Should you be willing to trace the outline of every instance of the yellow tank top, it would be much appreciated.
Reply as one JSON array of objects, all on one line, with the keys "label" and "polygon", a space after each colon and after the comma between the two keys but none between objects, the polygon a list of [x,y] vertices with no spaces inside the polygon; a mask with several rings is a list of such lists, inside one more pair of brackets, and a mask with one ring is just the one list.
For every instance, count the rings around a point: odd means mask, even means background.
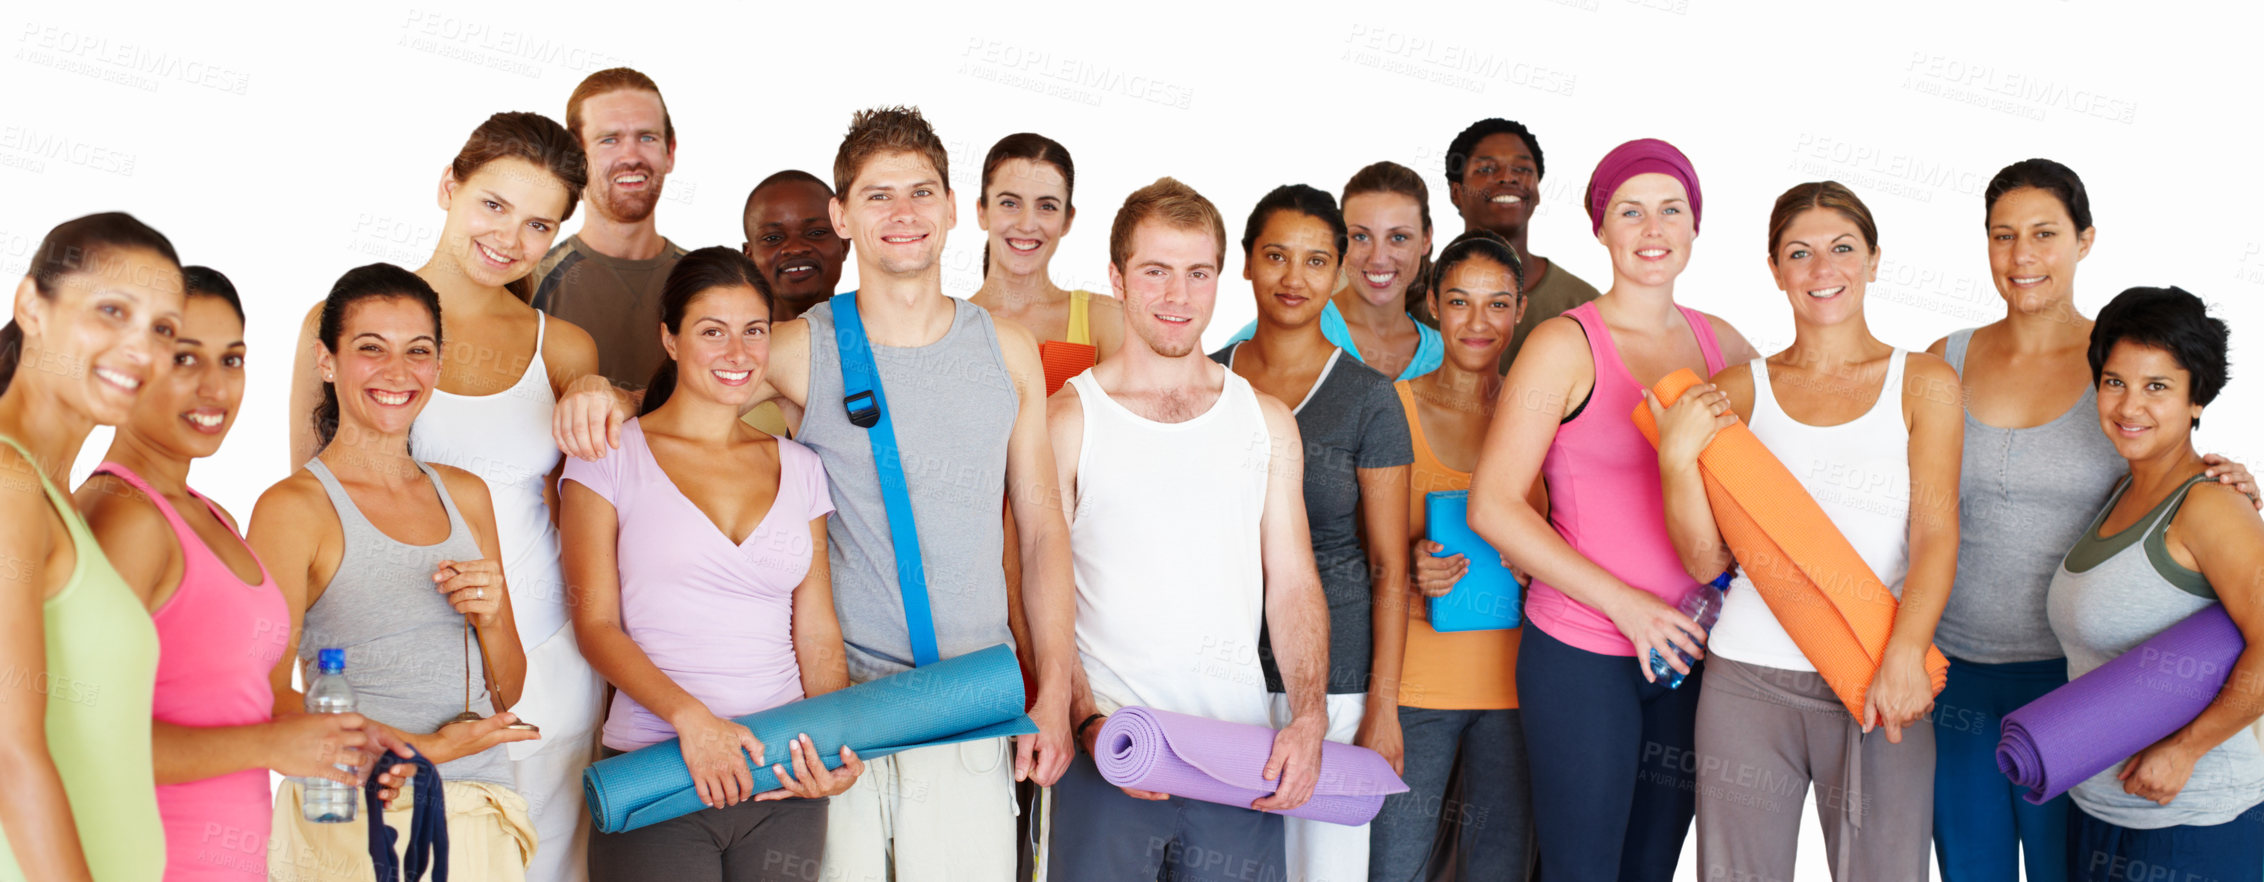
[{"label": "yellow tank top", "polygon": [[[165,871],[166,847],[156,800],[151,740],[152,700],[159,648],[155,626],[141,601],[112,568],[73,503],[40,473],[40,484],[66,526],[74,551],[74,571],[61,592],[44,601],[45,671],[7,688],[41,690],[45,695],[45,730],[50,756],[62,780],[85,857],[96,882],[159,882]],[[0,880],[25,880],[10,846],[0,836]],[[0,437],[30,462],[31,455],[15,439]]]},{"label": "yellow tank top", "polygon": [[1090,331],[1089,304],[1092,292],[1079,289],[1070,291],[1070,311],[1065,332],[1067,342],[1094,346]]}]

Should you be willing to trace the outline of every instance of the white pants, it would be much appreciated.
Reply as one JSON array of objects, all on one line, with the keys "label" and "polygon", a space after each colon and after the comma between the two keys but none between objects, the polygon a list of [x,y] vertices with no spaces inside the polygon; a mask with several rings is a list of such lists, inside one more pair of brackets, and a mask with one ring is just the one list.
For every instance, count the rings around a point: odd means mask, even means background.
[{"label": "white pants", "polygon": [[1014,878],[1017,854],[1011,739],[1000,738],[914,750],[866,762],[866,772],[849,790],[830,799],[822,878],[828,882],[998,882]]},{"label": "white pants", "polygon": [[574,629],[568,624],[528,651],[526,687],[513,712],[541,728],[541,740],[508,744],[516,793],[524,797],[539,844],[525,872],[528,882],[586,882],[585,864],[590,825],[581,773],[595,758],[603,683],[580,652]]},{"label": "white pants", "polygon": [[[1366,825],[1354,827],[1287,816],[1284,821],[1286,882],[1363,882],[1368,879],[1370,828]],[[1351,744],[1364,714],[1366,694],[1331,694],[1326,697],[1327,724],[1326,740]],[[1269,693],[1270,723],[1277,729],[1288,726],[1293,717],[1287,694]]]}]

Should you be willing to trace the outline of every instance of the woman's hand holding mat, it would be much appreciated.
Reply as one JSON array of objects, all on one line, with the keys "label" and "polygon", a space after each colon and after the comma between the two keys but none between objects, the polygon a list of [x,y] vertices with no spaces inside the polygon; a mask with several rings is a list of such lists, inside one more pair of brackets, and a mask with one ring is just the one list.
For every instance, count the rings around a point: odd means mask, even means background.
[{"label": "woman's hand holding mat", "polygon": [[1998,765],[2012,783],[2030,789],[2023,798],[2040,805],[2115,764],[2129,760],[2120,776],[2127,792],[2165,804],[2184,786],[2193,766],[2160,743],[2195,719],[2217,699],[2247,643],[2222,604],[2210,605],[2100,666],[2005,716],[1996,756]]},{"label": "woman's hand holding mat", "polygon": [[[910,749],[1036,733],[1037,728],[1026,714],[1020,670],[1012,650],[1003,644],[731,720],[745,729],[764,755],[752,756],[738,737],[717,738],[717,745],[740,764],[732,776],[740,797],[779,798],[844,788],[866,761]],[[588,805],[599,832],[622,832],[690,814],[711,803],[685,760],[705,753],[685,750],[676,738],[590,764],[583,776]],[[820,768],[847,768],[846,774],[819,775]]]},{"label": "woman's hand holding mat", "polygon": [[[1879,706],[1871,706],[1870,691],[1885,662],[1899,602],[1800,483],[1749,429],[1740,423],[1717,430],[1698,456],[1707,496],[1723,539],[1780,623],[1856,720],[1868,722],[1882,711],[1900,718],[1907,713],[1915,688],[1890,688]],[[1686,368],[1664,377],[1651,392],[1669,411],[1685,392],[1704,384]],[[1921,660],[1927,701],[1945,686],[1949,662],[1936,648],[1928,645]],[[1638,429],[1657,445],[1662,435],[1648,400],[1630,415]]]}]

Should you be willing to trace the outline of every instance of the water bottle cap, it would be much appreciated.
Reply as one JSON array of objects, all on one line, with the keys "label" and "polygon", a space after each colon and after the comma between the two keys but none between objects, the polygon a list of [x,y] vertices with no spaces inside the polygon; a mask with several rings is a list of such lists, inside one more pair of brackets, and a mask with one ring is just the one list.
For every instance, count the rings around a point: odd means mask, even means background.
[{"label": "water bottle cap", "polygon": [[318,651],[318,672],[324,674],[331,674],[342,673],[345,668],[345,650],[341,648],[325,648]]}]

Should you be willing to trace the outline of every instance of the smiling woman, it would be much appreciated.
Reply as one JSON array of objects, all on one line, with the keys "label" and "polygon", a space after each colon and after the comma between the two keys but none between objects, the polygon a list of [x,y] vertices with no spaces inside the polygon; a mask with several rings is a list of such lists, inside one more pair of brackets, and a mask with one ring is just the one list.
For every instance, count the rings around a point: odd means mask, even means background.
[{"label": "smiling woman", "polygon": [[2177,731],[2069,790],[2074,805],[2068,878],[2090,880],[2138,878],[2142,867],[2171,868],[2190,878],[2255,880],[2264,852],[2264,814],[2254,810],[2264,796],[2264,754],[2247,732],[2264,704],[2264,601],[2257,574],[2264,571],[2264,527],[2241,492],[2210,480],[2208,464],[2192,445],[2192,432],[2228,380],[2229,328],[2199,298],[2181,288],[2129,288],[2101,310],[2086,352],[2097,392],[2096,423],[2127,465],[2127,474],[2075,542],[2052,578],[2046,599],[2050,625],[2068,659],[2067,675],[2079,678],[2199,611],[2220,605],[2238,627],[2245,645],[2212,703]]},{"label": "smiling woman", "polygon": [[[1348,355],[1397,380],[1408,380],[1436,370],[1443,357],[1443,342],[1423,304],[1421,279],[1426,276],[1432,234],[1427,187],[1412,169],[1385,160],[1362,168],[1346,183],[1341,197],[1346,236],[1341,272],[1320,315],[1321,335]],[[1249,339],[1257,333],[1255,320],[1231,337],[1229,343]]]},{"label": "smiling woman", "polygon": [[607,754],[637,750],[675,738],[706,809],[640,829],[593,835],[587,848],[589,875],[597,882],[674,877],[701,879],[755,878],[755,867],[815,867],[824,855],[829,797],[847,791],[865,767],[846,746],[838,770],[829,771],[806,737],[786,746],[793,763],[777,791],[754,793],[744,754],[763,757],[766,747],[733,718],[847,687],[849,680],[827,561],[826,518],[834,509],[822,463],[810,448],[748,426],[738,416],[763,386],[769,361],[773,297],[758,267],[736,249],[709,247],[691,251],[674,265],[662,289],[660,312],[665,359],[648,387],[641,415],[623,426],[621,450],[598,461],[572,460],[566,465],[561,494],[568,572],[578,594],[573,627],[592,664],[617,689],[601,740]]},{"label": "smiling woman", "polygon": [[[1260,315],[1256,336],[1211,354],[1255,388],[1291,405],[1306,452],[1303,496],[1313,551],[1329,609],[1327,738],[1375,749],[1398,767],[1402,755],[1397,696],[1407,617],[1407,481],[1412,455],[1407,423],[1389,379],[1345,354],[1323,336],[1319,324],[1344,256],[1348,235],[1345,221],[1329,194],[1307,185],[1285,185],[1270,192],[1254,207],[1244,231],[1245,276],[1251,282]],[[1284,828],[1291,879],[1321,879],[1340,869],[1368,866],[1369,830],[1289,818]],[[1271,658],[1270,639],[1261,634],[1260,649],[1275,726],[1286,727],[1293,719],[1283,677]]]},{"label": "smiling woman", "polygon": [[[1669,408],[1649,404],[1661,427],[1657,458],[1670,534],[1692,578],[1709,578],[1732,567],[1696,458],[1720,430],[1742,421],[1809,493],[1874,576],[1901,601],[1874,677],[1867,682],[1834,682],[1832,659],[1804,651],[1818,644],[1797,618],[1779,616],[1750,574],[1756,559],[1734,578],[1711,633],[1694,734],[1698,755],[1731,768],[1756,770],[1757,776],[1708,783],[1698,792],[1699,860],[1707,877],[1790,878],[1795,873],[1801,799],[1812,786],[1832,863],[1854,878],[1923,879],[1931,840],[1935,729],[1925,717],[1935,693],[1924,662],[1954,575],[1957,540],[1957,474],[1962,422],[1955,373],[1941,358],[1894,347],[1872,335],[1864,300],[1879,263],[1879,232],[1870,209],[1842,184],[1828,181],[1797,185],[1780,196],[1770,216],[1769,265],[1792,310],[1795,342],[1781,353],[1729,366]],[[1864,693],[1864,718],[1852,717],[1836,695]]]},{"label": "smiling woman", "polygon": [[[1647,138],[1622,144],[1603,157],[1590,179],[1585,201],[1593,232],[1610,255],[1615,280],[1606,295],[1537,325],[1506,377],[1501,399],[1540,405],[1497,409],[1473,480],[1468,517],[1473,528],[1531,578],[1517,666],[1519,700],[1531,754],[1533,804],[1551,807],[1535,815],[1542,877],[1561,881],[1671,877],[1693,815],[1696,784],[1682,764],[1629,762],[1647,752],[1675,757],[1691,750],[1701,664],[1680,688],[1671,687],[1637,659],[1656,651],[1680,667],[1678,650],[1700,657],[1704,631],[1675,607],[1701,584],[1685,568],[1663,523],[1658,455],[1629,419],[1650,384],[1680,368],[1710,374],[1753,357],[1752,347],[1726,322],[1676,303],[1676,285],[1698,235],[1703,200],[1695,167],[1679,149]],[[1546,477],[1551,505],[1546,518],[1527,502],[1536,476]]]},{"label": "smiling woman", "polygon": [[[409,451],[410,429],[432,400],[442,369],[441,299],[422,278],[389,263],[351,269],[338,280],[317,312],[317,371],[324,402],[313,424],[323,445],[318,456],[260,495],[248,539],[280,591],[289,614],[290,648],[268,676],[278,715],[302,710],[294,672],[309,678],[320,649],[344,649],[361,715],[432,759],[443,775],[452,874],[508,882],[523,877],[532,830],[502,745],[539,736],[511,726],[528,667],[513,614],[512,589],[500,560],[494,505],[487,484],[468,471],[414,460]],[[303,784],[291,780],[278,791],[269,854],[279,877],[293,861],[345,862],[371,875],[364,826],[307,822],[302,815]],[[410,806],[402,804],[382,818],[405,838]],[[480,719],[457,722],[460,710]]]},{"label": "smiling woman", "polygon": [[[586,815],[579,775],[600,718],[601,682],[577,649],[569,622],[555,519],[553,483],[563,457],[551,434],[559,396],[584,378],[606,388],[596,343],[578,324],[529,307],[524,295],[538,261],[550,250],[561,223],[572,217],[588,179],[581,143],[557,123],[536,113],[496,113],[473,132],[440,182],[439,198],[447,217],[432,258],[416,273],[439,294],[448,345],[440,362],[439,380],[409,437],[418,459],[464,468],[491,488],[503,575],[512,588],[517,635],[527,654],[527,685],[512,712],[544,733],[544,740],[508,745],[516,790],[528,799],[544,855],[581,850]],[[530,868],[530,877],[547,882],[571,877],[571,870],[546,858]]]},{"label": "smiling woman", "polygon": [[111,566],[91,531],[59,486],[93,426],[126,423],[143,387],[161,377],[183,312],[182,276],[173,247],[165,237],[127,214],[107,212],[59,224],[40,244],[16,293],[12,318],[0,335],[0,505],[0,668],[10,673],[0,715],[0,818],[0,878],[154,882],[165,869],[165,840],[156,803],[149,721],[158,652],[156,633],[134,592]]},{"label": "smiling woman", "polygon": [[1063,290],[1049,276],[1050,261],[1073,222],[1074,165],[1065,146],[1035,133],[1019,133],[1002,138],[985,157],[982,192],[977,202],[979,226],[989,234],[984,247],[984,284],[971,300],[997,317],[1022,325],[1039,339],[1041,357],[1048,366],[1047,395],[1053,394],[1069,377],[1114,352],[1122,342],[1123,326],[1115,299],[1083,290]]}]

